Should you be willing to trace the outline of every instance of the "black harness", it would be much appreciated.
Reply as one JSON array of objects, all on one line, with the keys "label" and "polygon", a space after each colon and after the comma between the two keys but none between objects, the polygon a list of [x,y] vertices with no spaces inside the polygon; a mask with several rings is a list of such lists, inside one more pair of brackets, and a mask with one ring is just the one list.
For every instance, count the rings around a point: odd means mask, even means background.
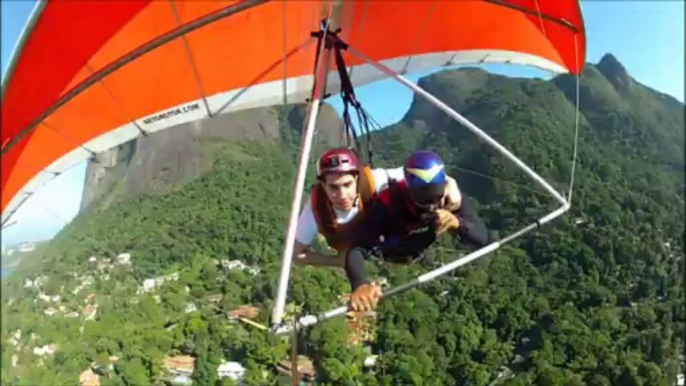
[{"label": "black harness", "polygon": [[436,240],[435,225],[436,214],[432,212],[423,213],[413,210],[406,190],[394,180],[389,180],[390,208],[389,213],[391,217],[388,221],[390,226],[388,233],[389,237],[382,241],[381,245],[373,249],[375,254],[385,261],[406,264],[412,264],[424,259],[427,248]]}]

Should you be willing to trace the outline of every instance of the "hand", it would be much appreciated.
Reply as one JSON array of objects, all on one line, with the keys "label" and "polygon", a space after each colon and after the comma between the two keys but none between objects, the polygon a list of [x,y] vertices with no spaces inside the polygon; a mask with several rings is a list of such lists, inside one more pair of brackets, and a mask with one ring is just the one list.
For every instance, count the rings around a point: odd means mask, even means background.
[{"label": "hand", "polygon": [[371,311],[375,309],[379,299],[382,294],[380,286],[372,284],[364,284],[357,288],[350,296],[350,300],[353,311],[360,312],[367,311]]},{"label": "hand", "polygon": [[455,229],[459,228],[459,221],[455,215],[448,211],[443,209],[440,209],[436,211],[437,216],[436,221],[436,231],[437,235],[439,235],[450,229]]},{"label": "hand", "polygon": [[445,188],[445,194],[442,203],[444,208],[453,211],[459,209],[461,205],[462,197],[459,189],[455,180],[448,176],[448,182]]}]

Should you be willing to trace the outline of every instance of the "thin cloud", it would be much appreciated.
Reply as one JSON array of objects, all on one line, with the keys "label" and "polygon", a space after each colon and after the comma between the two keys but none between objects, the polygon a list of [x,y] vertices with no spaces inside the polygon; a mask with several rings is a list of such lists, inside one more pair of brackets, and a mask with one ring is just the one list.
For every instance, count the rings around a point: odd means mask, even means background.
[{"label": "thin cloud", "polygon": [[74,218],[78,212],[83,194],[86,168],[86,161],[58,176],[44,185],[19,208],[10,221],[15,223],[2,232],[2,248],[24,241],[41,241],[53,237],[60,229]]}]

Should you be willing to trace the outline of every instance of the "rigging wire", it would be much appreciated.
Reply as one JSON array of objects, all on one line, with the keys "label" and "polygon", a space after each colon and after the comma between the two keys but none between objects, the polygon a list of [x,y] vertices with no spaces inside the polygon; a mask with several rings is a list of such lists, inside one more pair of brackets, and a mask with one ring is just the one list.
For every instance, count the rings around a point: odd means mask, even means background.
[{"label": "rigging wire", "polygon": [[534,188],[523,184],[500,178],[490,175],[483,173],[478,172],[467,168],[454,166],[450,168],[459,170],[466,173],[474,175],[494,181],[500,182],[511,185],[516,186],[522,189],[541,195],[548,196],[548,193],[544,191],[539,187]]},{"label": "rigging wire", "polygon": [[[581,75],[580,73],[575,76],[575,90],[576,94],[575,101],[575,125],[572,162],[570,176],[569,189],[567,198],[567,202],[571,204],[577,162],[578,140],[580,121],[580,81]],[[575,58],[575,62],[578,63],[578,34],[574,35]]]},{"label": "rigging wire", "polygon": [[[373,169],[372,131],[381,131],[383,128],[363,106],[357,98],[342,53],[343,50],[347,49],[347,44],[337,35],[341,32],[339,28],[337,31],[329,31],[327,38],[331,41],[327,41],[325,47],[334,50],[337,68],[341,84],[341,98],[343,102],[343,111],[342,115],[347,142],[350,147],[352,138],[353,144],[359,154],[361,146],[357,136],[358,130],[366,139],[368,163]],[[499,178],[465,168],[459,167],[455,167],[459,170],[493,180],[517,186],[538,194],[544,193],[540,188],[531,188],[518,183]],[[356,129],[350,114],[349,107],[352,106],[357,117],[357,125],[359,129]],[[324,31],[320,31],[317,35],[321,41]],[[372,129],[369,128],[371,123]]]}]

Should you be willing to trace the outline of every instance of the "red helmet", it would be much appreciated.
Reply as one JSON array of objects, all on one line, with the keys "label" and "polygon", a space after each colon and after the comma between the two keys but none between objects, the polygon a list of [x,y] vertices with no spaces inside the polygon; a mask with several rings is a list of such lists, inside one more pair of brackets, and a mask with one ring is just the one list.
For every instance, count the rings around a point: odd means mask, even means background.
[{"label": "red helmet", "polygon": [[320,157],[317,163],[317,178],[321,178],[326,173],[335,172],[339,173],[352,172],[359,172],[360,162],[358,157],[354,150],[347,148],[334,148],[323,153]]}]

